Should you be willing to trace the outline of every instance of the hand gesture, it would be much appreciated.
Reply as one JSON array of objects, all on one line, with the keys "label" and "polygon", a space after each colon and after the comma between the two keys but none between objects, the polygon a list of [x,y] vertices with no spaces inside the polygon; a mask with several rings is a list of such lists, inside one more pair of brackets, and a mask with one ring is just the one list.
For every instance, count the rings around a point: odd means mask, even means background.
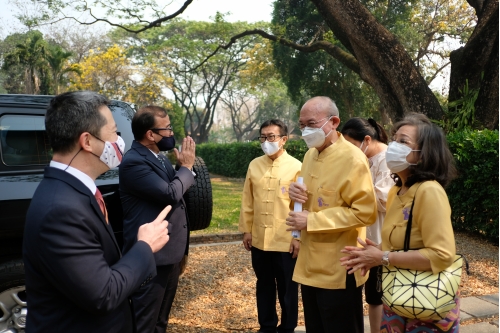
[{"label": "hand gesture", "polygon": [[174,153],[177,159],[178,163],[182,166],[186,167],[191,170],[194,164],[195,158],[195,143],[193,139],[189,136],[187,136],[187,137],[183,139],[182,144],[181,152],[179,152],[175,147],[174,149]]},{"label": "hand gesture", "polygon": [[348,255],[341,258],[340,257],[341,265],[345,267],[349,274],[351,274],[358,270],[361,270],[361,275],[364,276],[372,267],[380,265],[383,252],[380,250],[374,242],[367,238],[365,243],[361,238],[358,237],[358,243],[361,244],[362,248],[354,246],[344,246],[346,247],[340,251],[343,253]]},{"label": "hand gesture", "polygon": [[167,215],[171,210],[171,206],[169,205],[164,209],[162,210],[158,216],[153,222],[144,224],[139,227],[137,237],[138,241],[143,241],[147,243],[151,248],[153,253],[155,253],[161,249],[169,240],[168,229],[167,230],[168,223],[165,219]]}]

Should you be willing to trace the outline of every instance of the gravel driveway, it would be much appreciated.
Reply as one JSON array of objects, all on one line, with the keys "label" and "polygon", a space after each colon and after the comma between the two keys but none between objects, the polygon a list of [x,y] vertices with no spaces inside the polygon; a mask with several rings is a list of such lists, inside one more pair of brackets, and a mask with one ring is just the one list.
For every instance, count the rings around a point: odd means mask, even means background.
[{"label": "gravel driveway", "polygon": [[[255,301],[255,276],[251,267],[250,253],[245,250],[241,244],[224,245],[190,248],[189,262],[185,273],[181,278],[171,314],[168,332],[197,332],[201,333],[230,332],[256,332],[258,328],[257,315]],[[498,293],[498,263],[499,251],[498,246],[478,238],[461,233],[456,233],[457,252],[465,255],[469,261],[471,276],[463,276],[461,293],[462,297]],[[303,311],[300,301],[299,310],[299,325],[303,325]]]}]

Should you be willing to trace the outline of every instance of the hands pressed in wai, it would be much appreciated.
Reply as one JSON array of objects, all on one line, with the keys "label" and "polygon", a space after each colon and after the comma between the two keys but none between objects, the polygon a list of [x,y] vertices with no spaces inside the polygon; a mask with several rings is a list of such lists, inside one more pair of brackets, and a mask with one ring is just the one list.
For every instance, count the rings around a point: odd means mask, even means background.
[{"label": "hands pressed in wai", "polygon": [[187,136],[187,137],[183,139],[180,153],[175,147],[174,149],[174,153],[177,159],[178,163],[182,166],[186,167],[191,170],[194,164],[195,158],[195,147],[196,145],[193,139],[189,136]]},{"label": "hands pressed in wai", "polygon": [[341,258],[340,257],[341,265],[344,266],[350,275],[358,270],[361,270],[361,275],[364,276],[372,267],[379,266],[381,263],[383,253],[374,242],[367,238],[365,243],[361,238],[358,237],[358,242],[364,247],[360,248],[355,246],[346,246],[341,252],[349,255]]}]

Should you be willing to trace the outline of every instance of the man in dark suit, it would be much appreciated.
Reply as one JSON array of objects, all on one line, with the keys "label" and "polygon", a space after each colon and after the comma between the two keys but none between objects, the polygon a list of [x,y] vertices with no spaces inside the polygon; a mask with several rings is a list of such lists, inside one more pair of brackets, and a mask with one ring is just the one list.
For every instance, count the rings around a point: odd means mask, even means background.
[{"label": "man in dark suit", "polygon": [[53,152],[53,159],[45,170],[44,178],[36,190],[27,214],[23,246],[23,252],[26,276],[27,304],[28,308],[26,332],[133,332],[134,328],[129,296],[143,284],[147,284],[156,273],[153,254],[165,245],[168,240],[167,222],[163,220],[171,207],[167,207],[152,223],[146,224],[138,230],[137,243],[122,257],[111,227],[107,221],[107,213],[102,197],[94,182],[99,175],[119,164],[125,144],[117,134],[117,128],[105,97],[92,92],[81,91],[61,94],[52,99],[46,114],[45,125]]},{"label": "man in dark suit", "polygon": [[124,157],[119,169],[120,193],[124,215],[124,254],[134,247],[137,240],[136,236],[138,228],[149,218],[157,215],[165,205],[171,205],[172,209],[168,216],[170,237],[169,243],[155,254],[157,276],[148,284],[140,288],[132,297],[138,330],[139,333],[165,332],[168,324],[168,318],[177,288],[180,271],[180,262],[187,251],[189,236],[189,231],[186,208],[183,195],[194,182],[194,175],[191,171],[195,160],[195,142],[189,137],[183,139],[181,152],[174,148],[179,168],[175,171],[170,162],[159,152],[171,150],[176,146],[171,124],[165,109],[155,106],[147,106],[139,110],[132,119],[132,129],[135,139],[131,148]]}]

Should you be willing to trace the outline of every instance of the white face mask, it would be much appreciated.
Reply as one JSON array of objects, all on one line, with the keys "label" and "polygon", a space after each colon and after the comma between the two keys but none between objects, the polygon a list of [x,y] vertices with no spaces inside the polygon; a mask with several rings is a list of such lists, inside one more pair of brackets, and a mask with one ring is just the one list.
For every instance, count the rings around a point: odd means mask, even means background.
[{"label": "white face mask", "polygon": [[[368,149],[368,145],[367,145],[363,152],[366,156],[366,150]],[[364,141],[362,141],[361,146],[360,144],[359,149],[362,149],[362,147],[364,143]]]},{"label": "white face mask", "polygon": [[394,141],[389,143],[388,148],[386,152],[386,161],[387,165],[391,171],[391,172],[396,173],[402,171],[406,169],[411,165],[417,165],[409,162],[405,158],[413,151],[421,151],[419,150],[413,150],[408,146]]},{"label": "white face mask", "polygon": [[104,143],[104,148],[99,158],[104,163],[111,169],[119,166],[122,160],[123,156],[123,152],[125,149],[125,142],[119,135],[116,142],[112,142],[106,141]]},{"label": "white face mask", "polygon": [[264,153],[268,156],[274,155],[276,153],[283,147],[281,146],[280,148],[279,143],[282,140],[280,140],[276,142],[270,142],[266,140],[265,142],[261,143],[261,147]]},{"label": "white face mask", "polygon": [[322,129],[326,124],[333,116],[330,116],[320,128],[316,128],[306,127],[302,130],[302,139],[305,141],[308,148],[315,148],[320,147],[324,144],[326,137],[334,130],[332,130],[327,134],[326,135]]}]

